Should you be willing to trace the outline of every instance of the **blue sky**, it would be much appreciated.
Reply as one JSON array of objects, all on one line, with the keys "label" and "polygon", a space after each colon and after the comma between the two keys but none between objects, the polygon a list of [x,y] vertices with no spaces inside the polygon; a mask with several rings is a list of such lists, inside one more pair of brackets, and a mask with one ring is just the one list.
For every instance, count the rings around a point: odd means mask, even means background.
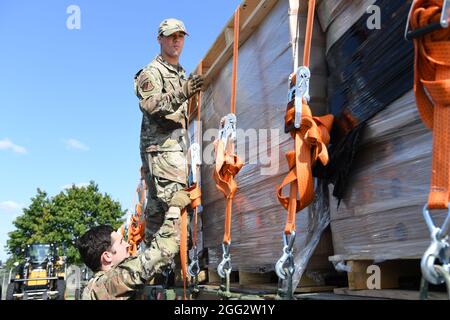
[{"label": "blue sky", "polygon": [[[186,40],[181,62],[188,72],[192,71],[213,43],[242,0],[180,0],[162,1],[80,0],[12,1],[0,0],[0,260],[5,261],[7,256],[4,249],[9,231],[13,230],[12,222],[30,202],[39,187],[53,196],[72,183],[81,185],[92,180],[99,184],[100,191],[108,193],[125,208],[131,208],[135,188],[139,178],[139,135],[141,116],[133,89],[133,75],[159,52],[156,36],[158,25],[164,18],[173,17],[183,20],[190,35]],[[71,4],[80,7],[81,29],[68,30],[66,23],[70,15],[66,11]]]}]

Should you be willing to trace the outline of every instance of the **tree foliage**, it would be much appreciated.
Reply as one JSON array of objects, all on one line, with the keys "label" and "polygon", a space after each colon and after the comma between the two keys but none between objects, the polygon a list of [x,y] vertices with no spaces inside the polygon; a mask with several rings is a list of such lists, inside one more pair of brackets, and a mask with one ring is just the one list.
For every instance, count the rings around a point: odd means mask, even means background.
[{"label": "tree foliage", "polygon": [[113,201],[109,195],[100,193],[97,185],[92,180],[87,187],[76,187],[75,185],[50,198],[46,192],[38,189],[36,196],[32,197],[30,206],[22,210],[23,214],[15,219],[13,223],[16,229],[8,234],[7,248],[12,257],[10,262],[23,259],[23,255],[21,251],[27,244],[40,243],[53,243],[57,245],[61,254],[64,247],[68,263],[81,263],[80,257],[74,243],[77,239],[93,226],[108,224],[117,229],[123,222],[122,218],[126,212],[122,210],[119,202]]}]

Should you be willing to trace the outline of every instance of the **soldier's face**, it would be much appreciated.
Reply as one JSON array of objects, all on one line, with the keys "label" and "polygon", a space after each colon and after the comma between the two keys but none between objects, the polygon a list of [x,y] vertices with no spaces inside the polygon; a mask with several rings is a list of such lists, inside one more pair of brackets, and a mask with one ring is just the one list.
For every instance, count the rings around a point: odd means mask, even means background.
[{"label": "soldier's face", "polygon": [[111,258],[112,265],[115,265],[121,262],[128,257],[129,257],[129,253],[128,251],[129,245],[123,238],[120,234],[114,231],[111,235],[112,241],[111,254],[112,252],[112,260]]},{"label": "soldier's face", "polygon": [[161,46],[161,49],[164,54],[170,57],[175,58],[179,58],[182,52],[184,46],[184,42],[185,34],[182,32],[176,32],[168,36],[162,36],[158,37],[158,40]]}]

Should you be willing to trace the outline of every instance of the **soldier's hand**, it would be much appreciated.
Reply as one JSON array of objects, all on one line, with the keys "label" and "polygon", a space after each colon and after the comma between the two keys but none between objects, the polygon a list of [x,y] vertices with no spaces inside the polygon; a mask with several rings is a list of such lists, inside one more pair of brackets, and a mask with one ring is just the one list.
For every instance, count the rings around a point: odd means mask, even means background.
[{"label": "soldier's hand", "polygon": [[181,209],[185,208],[187,206],[191,203],[191,200],[187,191],[183,190],[178,190],[173,196],[169,204],[169,206],[173,207],[177,207]]},{"label": "soldier's hand", "polygon": [[201,90],[204,83],[204,77],[201,75],[191,75],[188,79],[184,84],[182,89],[187,99],[191,98],[196,93]]}]

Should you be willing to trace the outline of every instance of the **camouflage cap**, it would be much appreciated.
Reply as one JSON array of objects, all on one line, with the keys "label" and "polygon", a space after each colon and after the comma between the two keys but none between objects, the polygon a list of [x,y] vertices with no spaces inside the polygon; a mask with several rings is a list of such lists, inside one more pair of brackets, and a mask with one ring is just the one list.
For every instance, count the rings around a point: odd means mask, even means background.
[{"label": "camouflage cap", "polygon": [[158,31],[158,35],[170,36],[172,34],[178,31],[185,32],[183,33],[188,34],[185,27],[183,22],[180,20],[172,18],[168,18],[168,19],[163,20],[160,24]]}]

